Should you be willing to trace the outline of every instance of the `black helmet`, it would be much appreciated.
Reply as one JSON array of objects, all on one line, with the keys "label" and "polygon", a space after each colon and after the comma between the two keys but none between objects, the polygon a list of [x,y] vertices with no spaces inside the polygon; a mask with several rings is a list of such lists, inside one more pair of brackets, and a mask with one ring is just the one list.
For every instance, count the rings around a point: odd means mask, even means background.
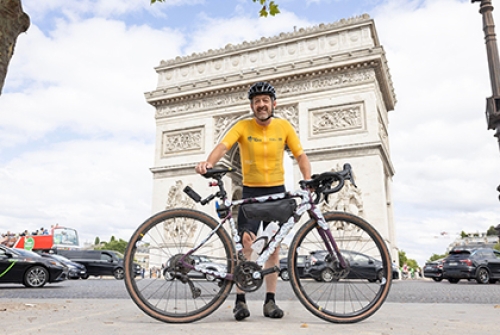
[{"label": "black helmet", "polygon": [[249,90],[248,95],[248,97],[251,101],[253,97],[257,95],[264,94],[269,95],[274,101],[276,98],[276,94],[275,90],[273,86],[267,82],[258,82],[254,84],[253,84]]}]

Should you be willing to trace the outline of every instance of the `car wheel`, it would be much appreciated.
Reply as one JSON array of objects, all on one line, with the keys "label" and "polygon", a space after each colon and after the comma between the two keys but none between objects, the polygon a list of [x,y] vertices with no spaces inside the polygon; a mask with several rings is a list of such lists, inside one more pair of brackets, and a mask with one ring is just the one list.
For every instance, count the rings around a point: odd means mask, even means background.
[{"label": "car wheel", "polygon": [[84,274],[80,276],[81,278],[81,279],[85,280],[89,278],[89,274]]},{"label": "car wheel", "polygon": [[329,268],[325,268],[321,273],[321,277],[322,281],[326,282],[330,282],[334,280],[334,274],[333,270]]},{"label": "car wheel", "polygon": [[285,281],[289,281],[290,280],[289,273],[287,269],[284,269],[280,271],[280,275],[281,279]]},{"label": "car wheel", "polygon": [[34,288],[42,287],[48,282],[49,278],[49,274],[47,269],[41,266],[36,265],[30,268],[25,272],[23,284],[27,287]]},{"label": "car wheel", "polygon": [[448,281],[453,284],[455,284],[459,282],[460,280],[461,279],[453,278],[449,278]]},{"label": "car wheel", "polygon": [[480,268],[477,272],[476,276],[476,280],[478,284],[486,284],[489,282],[490,278],[488,270],[485,268]]},{"label": "car wheel", "polygon": [[124,278],[124,269],[122,268],[118,268],[114,270],[113,275],[115,278],[115,279],[119,280],[123,280]]},{"label": "car wheel", "polygon": [[172,281],[174,279],[174,275],[170,272],[168,271],[164,271],[163,274],[164,279],[167,281]]},{"label": "car wheel", "polygon": [[437,282],[440,282],[444,279],[441,277],[433,277],[432,279]]},{"label": "car wheel", "polygon": [[[207,281],[213,281],[217,278],[214,275],[210,274],[205,274],[205,277]],[[216,272],[217,270],[213,268],[207,268],[207,270]]]}]

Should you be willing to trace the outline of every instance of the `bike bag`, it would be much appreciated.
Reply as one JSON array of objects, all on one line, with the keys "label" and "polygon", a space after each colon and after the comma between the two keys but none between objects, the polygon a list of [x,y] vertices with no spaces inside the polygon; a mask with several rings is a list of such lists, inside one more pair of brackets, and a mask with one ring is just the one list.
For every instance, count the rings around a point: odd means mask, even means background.
[{"label": "bike bag", "polygon": [[297,206],[295,199],[282,199],[273,201],[268,201],[261,203],[254,203],[241,205],[241,209],[245,217],[249,219],[253,219],[260,220],[266,222],[277,221],[280,223],[285,223],[293,214]]}]

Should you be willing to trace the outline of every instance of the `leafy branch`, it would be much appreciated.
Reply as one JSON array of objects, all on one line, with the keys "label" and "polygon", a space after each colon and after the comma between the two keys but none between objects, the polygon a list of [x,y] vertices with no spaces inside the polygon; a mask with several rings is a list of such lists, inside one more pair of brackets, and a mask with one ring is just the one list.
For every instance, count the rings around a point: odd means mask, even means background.
[{"label": "leafy branch", "polygon": [[[260,11],[259,10],[259,15],[262,17],[268,17],[268,15],[274,16],[280,12],[278,8],[278,4],[275,3],[275,1],[261,0],[251,0],[255,3],[259,3],[262,7]],[[166,0],[150,0],[152,5],[153,4],[157,2],[166,2]]]}]

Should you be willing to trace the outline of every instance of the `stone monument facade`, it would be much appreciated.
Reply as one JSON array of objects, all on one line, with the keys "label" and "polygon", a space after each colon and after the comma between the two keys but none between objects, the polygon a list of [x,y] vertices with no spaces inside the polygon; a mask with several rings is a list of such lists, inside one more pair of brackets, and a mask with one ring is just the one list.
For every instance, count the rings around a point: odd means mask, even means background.
[{"label": "stone monument facade", "polygon": [[[290,121],[297,131],[312,165],[313,173],[340,169],[346,161],[352,165],[358,188],[348,185],[328,204],[323,204],[325,210],[340,210],[352,212],[372,223],[385,239],[394,259],[398,260],[391,195],[391,187],[394,170],[390,157],[388,134],[388,112],[394,109],[396,100],[384,50],[380,44],[373,20],[365,15],[282,34],[277,36],[240,44],[161,62],[157,68],[158,84],[156,90],[145,93],[146,101],[156,108],[156,140],[155,165],[151,170],[153,174],[153,213],[175,206],[195,207],[215,216],[214,206],[204,207],[193,203],[181,190],[190,183],[200,195],[205,196],[211,192],[205,179],[195,173],[194,168],[199,161],[203,161],[232,125],[239,120],[252,116],[246,92],[255,81],[268,81],[276,88],[278,105],[275,114]],[[241,198],[241,175],[234,174],[227,177],[227,189],[234,198]],[[234,147],[220,163],[239,168],[239,151]],[[291,173],[295,187],[302,176],[294,161]]]}]

